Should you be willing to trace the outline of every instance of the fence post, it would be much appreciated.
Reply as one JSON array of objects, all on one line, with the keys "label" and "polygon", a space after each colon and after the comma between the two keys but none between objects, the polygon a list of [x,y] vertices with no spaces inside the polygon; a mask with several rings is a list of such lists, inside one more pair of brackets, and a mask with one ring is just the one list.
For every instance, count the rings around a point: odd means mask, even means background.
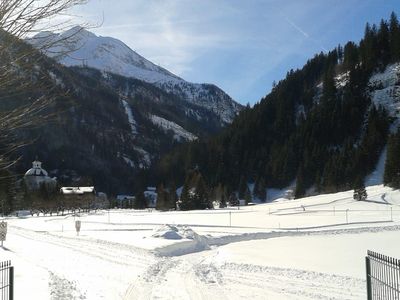
[{"label": "fence post", "polygon": [[14,268],[12,265],[9,270],[9,300],[14,300]]},{"label": "fence post", "polygon": [[372,300],[371,285],[371,279],[370,275],[371,270],[370,265],[370,260],[368,256],[366,256],[366,274],[367,292],[367,300]]}]

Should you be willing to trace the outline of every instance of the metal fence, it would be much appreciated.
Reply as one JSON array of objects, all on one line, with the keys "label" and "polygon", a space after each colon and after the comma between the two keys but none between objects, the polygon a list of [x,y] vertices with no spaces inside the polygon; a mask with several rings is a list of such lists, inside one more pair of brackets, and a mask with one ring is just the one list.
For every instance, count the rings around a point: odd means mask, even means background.
[{"label": "metal fence", "polygon": [[5,262],[0,262],[0,300],[13,300],[14,298],[14,269],[12,265],[11,267],[11,261],[3,261]]},{"label": "metal fence", "polygon": [[400,300],[400,260],[377,253],[370,251],[368,251],[366,258],[367,291],[368,300]]}]

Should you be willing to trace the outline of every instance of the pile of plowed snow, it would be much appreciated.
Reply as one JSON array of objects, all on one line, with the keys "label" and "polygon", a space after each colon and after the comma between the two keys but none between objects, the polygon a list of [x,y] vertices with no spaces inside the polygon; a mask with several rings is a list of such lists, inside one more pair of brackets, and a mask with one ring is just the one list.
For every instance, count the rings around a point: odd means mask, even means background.
[{"label": "pile of plowed snow", "polygon": [[204,237],[203,237],[199,235],[190,228],[187,226],[178,225],[176,226],[166,224],[156,228],[153,232],[152,237],[177,240],[182,239],[200,240],[204,240]]},{"label": "pile of plowed snow", "polygon": [[169,240],[182,240],[182,242],[169,245],[161,248],[157,248],[157,252],[162,255],[168,256],[172,256],[185,254],[193,252],[202,251],[209,248],[207,238],[198,234],[190,228],[186,226],[178,225],[175,226],[167,224],[155,229],[151,237],[155,238],[159,238]]}]

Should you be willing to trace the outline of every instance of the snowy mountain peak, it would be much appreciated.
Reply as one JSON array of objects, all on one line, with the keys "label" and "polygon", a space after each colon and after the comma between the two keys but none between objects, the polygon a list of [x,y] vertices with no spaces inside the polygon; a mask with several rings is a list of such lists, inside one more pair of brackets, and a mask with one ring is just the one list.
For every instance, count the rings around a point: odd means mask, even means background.
[{"label": "snowy mountain peak", "polygon": [[55,44],[44,52],[49,56],[55,58],[61,63],[68,66],[86,66],[128,77],[132,77],[152,83],[162,81],[181,80],[180,78],[166,70],[154,64],[138,54],[121,41],[110,37],[99,36],[81,27],[77,26],[59,34],[50,32],[41,32],[30,40],[36,47],[50,41]]},{"label": "snowy mountain peak", "polygon": [[91,38],[95,38],[96,36],[95,34],[87,30],[83,27],[79,26],[75,26],[68,30],[63,33],[64,36],[73,36],[77,34],[81,35],[83,37]]},{"label": "snowy mountain peak", "polygon": [[[27,41],[43,51],[47,55],[57,60],[58,62],[67,66],[78,66],[95,68],[102,71],[140,80],[153,84],[159,88],[178,97],[187,102],[193,103],[214,113],[221,119],[221,123],[230,123],[240,110],[243,107],[237,103],[230,97],[216,86],[204,84],[197,84],[188,82],[161,67],[154,64],[134,51],[121,41],[115,38],[99,36],[81,27],[78,26],[62,33],[42,32]],[[47,47],[43,48],[42,45],[50,43],[51,47]]]}]

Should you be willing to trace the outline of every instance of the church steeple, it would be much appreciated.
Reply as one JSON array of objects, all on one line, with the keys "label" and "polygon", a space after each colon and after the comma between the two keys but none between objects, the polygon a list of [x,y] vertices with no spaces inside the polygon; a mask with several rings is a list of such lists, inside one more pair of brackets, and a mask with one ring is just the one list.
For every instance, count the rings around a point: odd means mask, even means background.
[{"label": "church steeple", "polygon": [[29,190],[37,190],[44,184],[51,187],[55,187],[57,183],[56,178],[51,178],[48,176],[48,172],[42,168],[42,162],[39,161],[37,157],[36,158],[32,163],[32,168],[31,168],[25,173],[24,180]]},{"label": "church steeple", "polygon": [[48,175],[47,171],[42,168],[42,162],[39,161],[36,156],[35,162],[34,160],[32,163],[32,168],[28,170],[25,174],[25,176],[42,176],[47,177]]}]

